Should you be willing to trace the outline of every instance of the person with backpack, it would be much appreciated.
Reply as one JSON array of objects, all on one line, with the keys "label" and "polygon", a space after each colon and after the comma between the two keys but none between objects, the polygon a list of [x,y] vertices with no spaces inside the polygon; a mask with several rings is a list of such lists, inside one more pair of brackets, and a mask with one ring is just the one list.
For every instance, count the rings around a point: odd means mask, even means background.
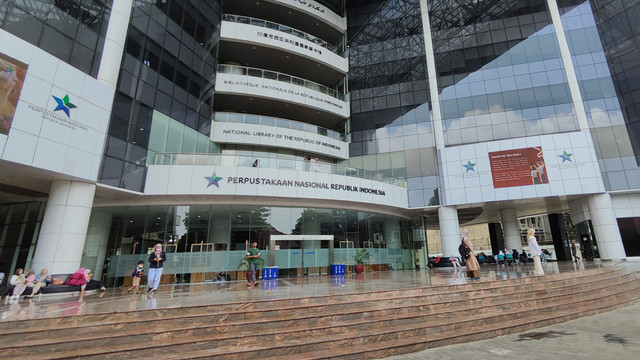
[{"label": "person with backpack", "polygon": [[469,232],[466,228],[462,232],[462,239],[461,244],[459,248],[460,254],[462,258],[466,259],[467,277],[471,280],[479,280],[481,277],[480,266],[478,261],[473,251],[473,245],[469,239]]}]

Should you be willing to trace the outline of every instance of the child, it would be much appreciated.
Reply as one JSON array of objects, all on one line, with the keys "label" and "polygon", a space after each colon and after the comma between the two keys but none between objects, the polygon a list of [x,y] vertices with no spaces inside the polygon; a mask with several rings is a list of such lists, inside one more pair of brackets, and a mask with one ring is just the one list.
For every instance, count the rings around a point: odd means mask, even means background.
[{"label": "child", "polygon": [[144,261],[138,261],[137,266],[132,272],[133,279],[133,283],[131,287],[129,288],[128,289],[129,294],[134,287],[136,289],[135,293],[140,295],[139,287],[141,278],[143,274],[144,268],[143,270],[144,265]]}]

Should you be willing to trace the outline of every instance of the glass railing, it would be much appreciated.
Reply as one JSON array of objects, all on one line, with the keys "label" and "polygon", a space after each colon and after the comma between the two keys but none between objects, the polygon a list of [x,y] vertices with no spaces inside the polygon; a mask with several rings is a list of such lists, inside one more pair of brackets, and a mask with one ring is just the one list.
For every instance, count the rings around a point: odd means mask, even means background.
[{"label": "glass railing", "polygon": [[219,122],[239,123],[257,125],[275,126],[275,127],[298,130],[315,134],[346,142],[346,138],[345,135],[339,132],[314,125],[296,121],[250,114],[234,113],[216,112],[214,115],[214,121]]},{"label": "glass railing", "polygon": [[316,44],[342,57],[346,57],[346,52],[341,50],[336,46],[329,43],[312,35],[285,25],[250,17],[230,14],[223,14],[223,20],[226,21],[245,24],[262,27],[293,35],[300,38]]},{"label": "glass railing", "polygon": [[301,159],[287,158],[280,158],[261,156],[225,155],[221,154],[199,153],[157,153],[153,163],[148,165],[193,165],[216,166],[241,167],[252,167],[293,170],[345,176],[365,179],[389,184],[405,188],[407,188],[407,182],[405,178],[400,178],[377,172],[335,164],[313,161],[305,161]]},{"label": "glass railing", "polygon": [[217,69],[218,73],[241,75],[256,77],[279,81],[303,87],[325,94],[343,101],[346,101],[346,95],[320,84],[307,80],[286,74],[257,68],[253,68],[241,66],[220,64]]}]

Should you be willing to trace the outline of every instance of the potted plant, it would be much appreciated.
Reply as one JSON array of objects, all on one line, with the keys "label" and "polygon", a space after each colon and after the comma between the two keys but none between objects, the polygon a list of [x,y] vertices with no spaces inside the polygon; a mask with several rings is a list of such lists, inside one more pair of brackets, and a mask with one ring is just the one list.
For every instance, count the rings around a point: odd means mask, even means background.
[{"label": "potted plant", "polygon": [[[246,256],[239,262],[238,269],[240,271],[245,271],[247,280],[249,281],[250,273],[250,264]],[[260,258],[256,258],[255,260],[256,266],[256,272],[264,267],[264,260]]]},{"label": "potted plant", "polygon": [[370,257],[370,253],[368,252],[366,248],[360,248],[353,257],[355,263],[354,270],[356,274],[360,274],[362,273],[364,269],[364,265],[366,264]]}]

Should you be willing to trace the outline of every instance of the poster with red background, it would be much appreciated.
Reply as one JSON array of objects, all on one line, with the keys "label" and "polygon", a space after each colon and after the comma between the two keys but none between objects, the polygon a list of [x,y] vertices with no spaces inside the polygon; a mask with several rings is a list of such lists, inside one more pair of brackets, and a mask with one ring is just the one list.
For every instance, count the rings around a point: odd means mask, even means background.
[{"label": "poster with red background", "polygon": [[511,150],[494,152],[489,153],[490,164],[492,173],[494,188],[499,188],[530,185],[544,184],[548,183],[548,179],[541,147],[534,147],[530,148],[516,149]]}]

